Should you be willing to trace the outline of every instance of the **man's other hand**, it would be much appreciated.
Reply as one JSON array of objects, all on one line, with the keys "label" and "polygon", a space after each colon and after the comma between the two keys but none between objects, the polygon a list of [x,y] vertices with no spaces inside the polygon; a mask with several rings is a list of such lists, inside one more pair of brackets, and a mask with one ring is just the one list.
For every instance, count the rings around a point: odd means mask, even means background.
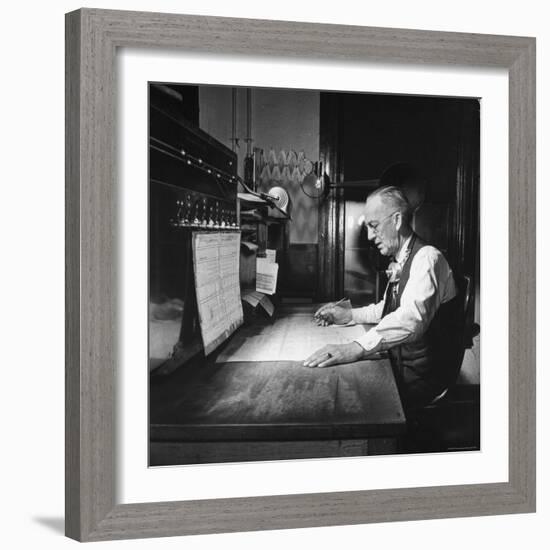
[{"label": "man's other hand", "polygon": [[309,367],[326,367],[339,364],[349,363],[360,360],[364,354],[364,350],[361,345],[356,342],[352,342],[348,344],[332,345],[326,345],[315,352],[304,361],[303,365]]}]

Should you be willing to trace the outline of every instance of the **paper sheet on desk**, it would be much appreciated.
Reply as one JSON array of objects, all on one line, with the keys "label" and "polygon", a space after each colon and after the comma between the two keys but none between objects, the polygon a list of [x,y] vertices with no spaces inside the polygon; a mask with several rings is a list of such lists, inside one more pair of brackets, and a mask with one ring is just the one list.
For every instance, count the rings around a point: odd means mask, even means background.
[{"label": "paper sheet on desk", "polygon": [[266,258],[257,258],[256,269],[256,290],[270,295],[274,294],[276,291],[278,268],[278,264],[270,261]]},{"label": "paper sheet on desk", "polygon": [[270,317],[272,317],[274,312],[274,306],[268,296],[260,292],[254,291],[249,291],[241,294],[242,300],[248,303],[255,308],[259,305],[263,308]]},{"label": "paper sheet on desk", "polygon": [[217,357],[217,362],[258,361],[302,361],[318,349],[327,344],[342,344],[351,342],[364,334],[366,329],[363,325],[357,325],[341,327],[332,326],[324,327],[316,325],[312,320],[311,314],[307,313],[289,315],[276,320],[273,324],[263,327],[260,333],[253,331],[249,335],[244,329],[240,334],[236,334],[225,350]]}]

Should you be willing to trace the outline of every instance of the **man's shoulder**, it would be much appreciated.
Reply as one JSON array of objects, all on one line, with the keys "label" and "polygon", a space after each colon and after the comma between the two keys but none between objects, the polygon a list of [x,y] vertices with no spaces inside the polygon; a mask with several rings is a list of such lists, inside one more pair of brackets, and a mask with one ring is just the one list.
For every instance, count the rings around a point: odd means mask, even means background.
[{"label": "man's shoulder", "polygon": [[448,263],[443,253],[439,249],[432,245],[428,244],[424,244],[417,252],[413,260],[414,263],[426,263],[433,266],[448,266]]},{"label": "man's shoulder", "polygon": [[435,258],[444,257],[441,251],[437,248],[431,244],[423,243],[417,252],[416,256],[420,255],[422,257],[431,258]]}]

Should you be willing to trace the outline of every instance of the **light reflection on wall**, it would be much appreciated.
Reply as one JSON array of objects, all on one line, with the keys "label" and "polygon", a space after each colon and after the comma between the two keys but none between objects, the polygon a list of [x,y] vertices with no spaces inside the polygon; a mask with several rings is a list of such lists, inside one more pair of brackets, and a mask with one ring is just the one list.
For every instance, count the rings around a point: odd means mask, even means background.
[{"label": "light reflection on wall", "polygon": [[376,271],[369,258],[369,247],[366,230],[364,223],[364,201],[347,200],[345,204],[346,214],[346,228],[344,262],[344,294],[351,299],[353,306],[366,305],[376,301]]}]

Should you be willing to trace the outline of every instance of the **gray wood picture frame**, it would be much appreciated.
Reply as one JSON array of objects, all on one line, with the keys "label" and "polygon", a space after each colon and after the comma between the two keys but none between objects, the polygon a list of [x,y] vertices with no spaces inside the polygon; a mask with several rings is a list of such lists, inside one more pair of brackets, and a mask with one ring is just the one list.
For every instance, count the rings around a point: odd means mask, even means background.
[{"label": "gray wood picture frame", "polygon": [[[83,9],[66,15],[66,535],[82,541],[324,526],[448,517],[535,512],[535,38],[468,34],[150,13]],[[171,48],[198,52],[341,60],[359,60],[506,68],[509,72],[509,479],[502,483],[169,502],[122,504],[115,503],[115,396],[117,347],[115,277],[116,251],[115,80],[115,57],[120,47]]]}]

